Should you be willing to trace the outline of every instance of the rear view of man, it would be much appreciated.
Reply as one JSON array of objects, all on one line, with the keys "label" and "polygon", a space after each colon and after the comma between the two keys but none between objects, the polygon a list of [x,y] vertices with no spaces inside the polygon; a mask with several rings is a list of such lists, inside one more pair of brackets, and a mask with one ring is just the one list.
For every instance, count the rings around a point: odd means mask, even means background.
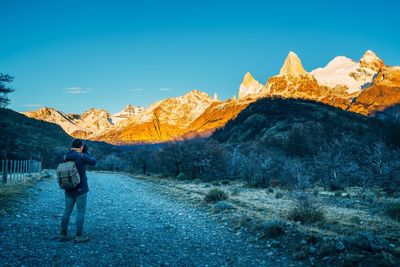
[{"label": "rear view of man", "polygon": [[68,151],[64,157],[65,161],[74,161],[80,177],[80,183],[74,188],[65,190],[65,210],[61,220],[61,236],[60,241],[68,241],[68,225],[71,214],[76,203],[77,208],[76,229],[76,235],[74,240],[76,243],[87,242],[89,238],[83,235],[83,226],[86,209],[87,199],[87,194],[89,190],[87,181],[86,170],[86,165],[95,165],[96,159],[88,153],[87,146],[83,144],[83,141],[79,139],[75,139],[72,143],[72,148]]}]

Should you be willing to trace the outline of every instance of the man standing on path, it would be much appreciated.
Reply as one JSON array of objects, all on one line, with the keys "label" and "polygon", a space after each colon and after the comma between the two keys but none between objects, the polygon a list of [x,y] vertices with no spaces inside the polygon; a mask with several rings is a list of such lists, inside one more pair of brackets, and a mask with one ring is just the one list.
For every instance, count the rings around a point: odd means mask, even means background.
[{"label": "man standing on path", "polygon": [[61,220],[61,234],[60,241],[68,241],[68,225],[71,214],[76,203],[77,208],[76,229],[76,235],[74,240],[76,243],[87,242],[90,238],[82,235],[84,219],[86,210],[87,198],[87,194],[89,190],[87,181],[86,170],[86,164],[95,165],[96,159],[88,153],[88,149],[86,145],[84,145],[82,140],[76,138],[72,143],[72,148],[68,151],[64,157],[64,161],[74,161],[80,177],[80,183],[75,187],[71,189],[65,190],[65,210]]}]

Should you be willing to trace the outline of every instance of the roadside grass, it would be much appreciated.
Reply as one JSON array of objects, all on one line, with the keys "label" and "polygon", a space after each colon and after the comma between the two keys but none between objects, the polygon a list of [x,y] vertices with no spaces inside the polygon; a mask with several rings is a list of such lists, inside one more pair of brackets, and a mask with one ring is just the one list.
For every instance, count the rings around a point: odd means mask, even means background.
[{"label": "roadside grass", "polygon": [[21,180],[15,183],[3,185],[5,184],[0,184],[0,218],[5,214],[13,212],[13,208],[15,204],[23,200],[27,195],[27,190],[33,187],[40,181],[45,178],[52,177],[49,173],[45,171],[40,172],[42,173],[24,177]]}]

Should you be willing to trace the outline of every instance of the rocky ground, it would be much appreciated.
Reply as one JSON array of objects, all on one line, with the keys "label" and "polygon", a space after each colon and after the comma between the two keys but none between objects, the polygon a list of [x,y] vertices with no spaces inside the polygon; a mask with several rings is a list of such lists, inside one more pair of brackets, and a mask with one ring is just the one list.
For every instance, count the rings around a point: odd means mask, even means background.
[{"label": "rocky ground", "polygon": [[[150,183],[120,174],[92,172],[88,174],[90,191],[88,197],[88,209],[85,224],[85,232],[91,239],[88,243],[76,244],[72,241],[58,242],[59,225],[63,209],[63,191],[59,189],[54,177],[42,180],[26,191],[26,197],[21,198],[12,209],[2,216],[0,223],[0,266],[58,266],[62,265],[81,266],[113,266],[117,265],[130,266],[287,266],[304,265],[304,262],[292,262],[289,256],[271,246],[267,246],[246,235],[240,235],[227,224],[210,217],[204,209],[166,194],[162,184]],[[70,236],[74,233],[75,210],[70,221]]]},{"label": "rocky ground", "polygon": [[[286,191],[278,188],[252,188],[242,181],[231,181],[227,180],[206,182],[199,180],[164,179],[164,177],[135,175],[135,178],[161,185],[165,193],[207,211],[210,217],[223,223],[235,230],[237,235],[256,242],[266,248],[270,248],[268,253],[272,258],[283,255],[290,256],[296,265],[319,266],[325,265],[334,266],[400,266],[400,222],[387,213],[388,203],[399,203],[399,196],[388,197],[378,188],[372,188],[366,191],[356,187],[334,192],[326,191],[322,188],[316,188],[301,192]],[[296,196],[300,193],[309,195],[312,203],[323,215],[313,222],[298,222],[289,216],[293,210],[299,210],[296,201]],[[206,203],[205,198],[214,190],[225,192],[226,199],[212,203]]]}]

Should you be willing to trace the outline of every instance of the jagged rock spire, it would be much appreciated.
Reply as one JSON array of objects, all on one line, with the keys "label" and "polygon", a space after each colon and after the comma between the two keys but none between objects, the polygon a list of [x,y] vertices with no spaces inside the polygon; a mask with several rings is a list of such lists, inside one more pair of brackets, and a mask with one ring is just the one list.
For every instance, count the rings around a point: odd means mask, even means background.
[{"label": "jagged rock spire", "polygon": [[295,75],[305,74],[306,72],[302,65],[301,61],[297,55],[293,52],[291,50],[288,54],[282,67],[280,70],[280,75],[292,75],[297,76]]},{"label": "jagged rock spire", "polygon": [[250,72],[247,72],[244,77],[242,82],[239,88],[239,94],[238,92],[239,99],[242,99],[250,95],[253,95],[258,94],[263,87],[263,85],[256,80],[254,78],[251,74]]}]

